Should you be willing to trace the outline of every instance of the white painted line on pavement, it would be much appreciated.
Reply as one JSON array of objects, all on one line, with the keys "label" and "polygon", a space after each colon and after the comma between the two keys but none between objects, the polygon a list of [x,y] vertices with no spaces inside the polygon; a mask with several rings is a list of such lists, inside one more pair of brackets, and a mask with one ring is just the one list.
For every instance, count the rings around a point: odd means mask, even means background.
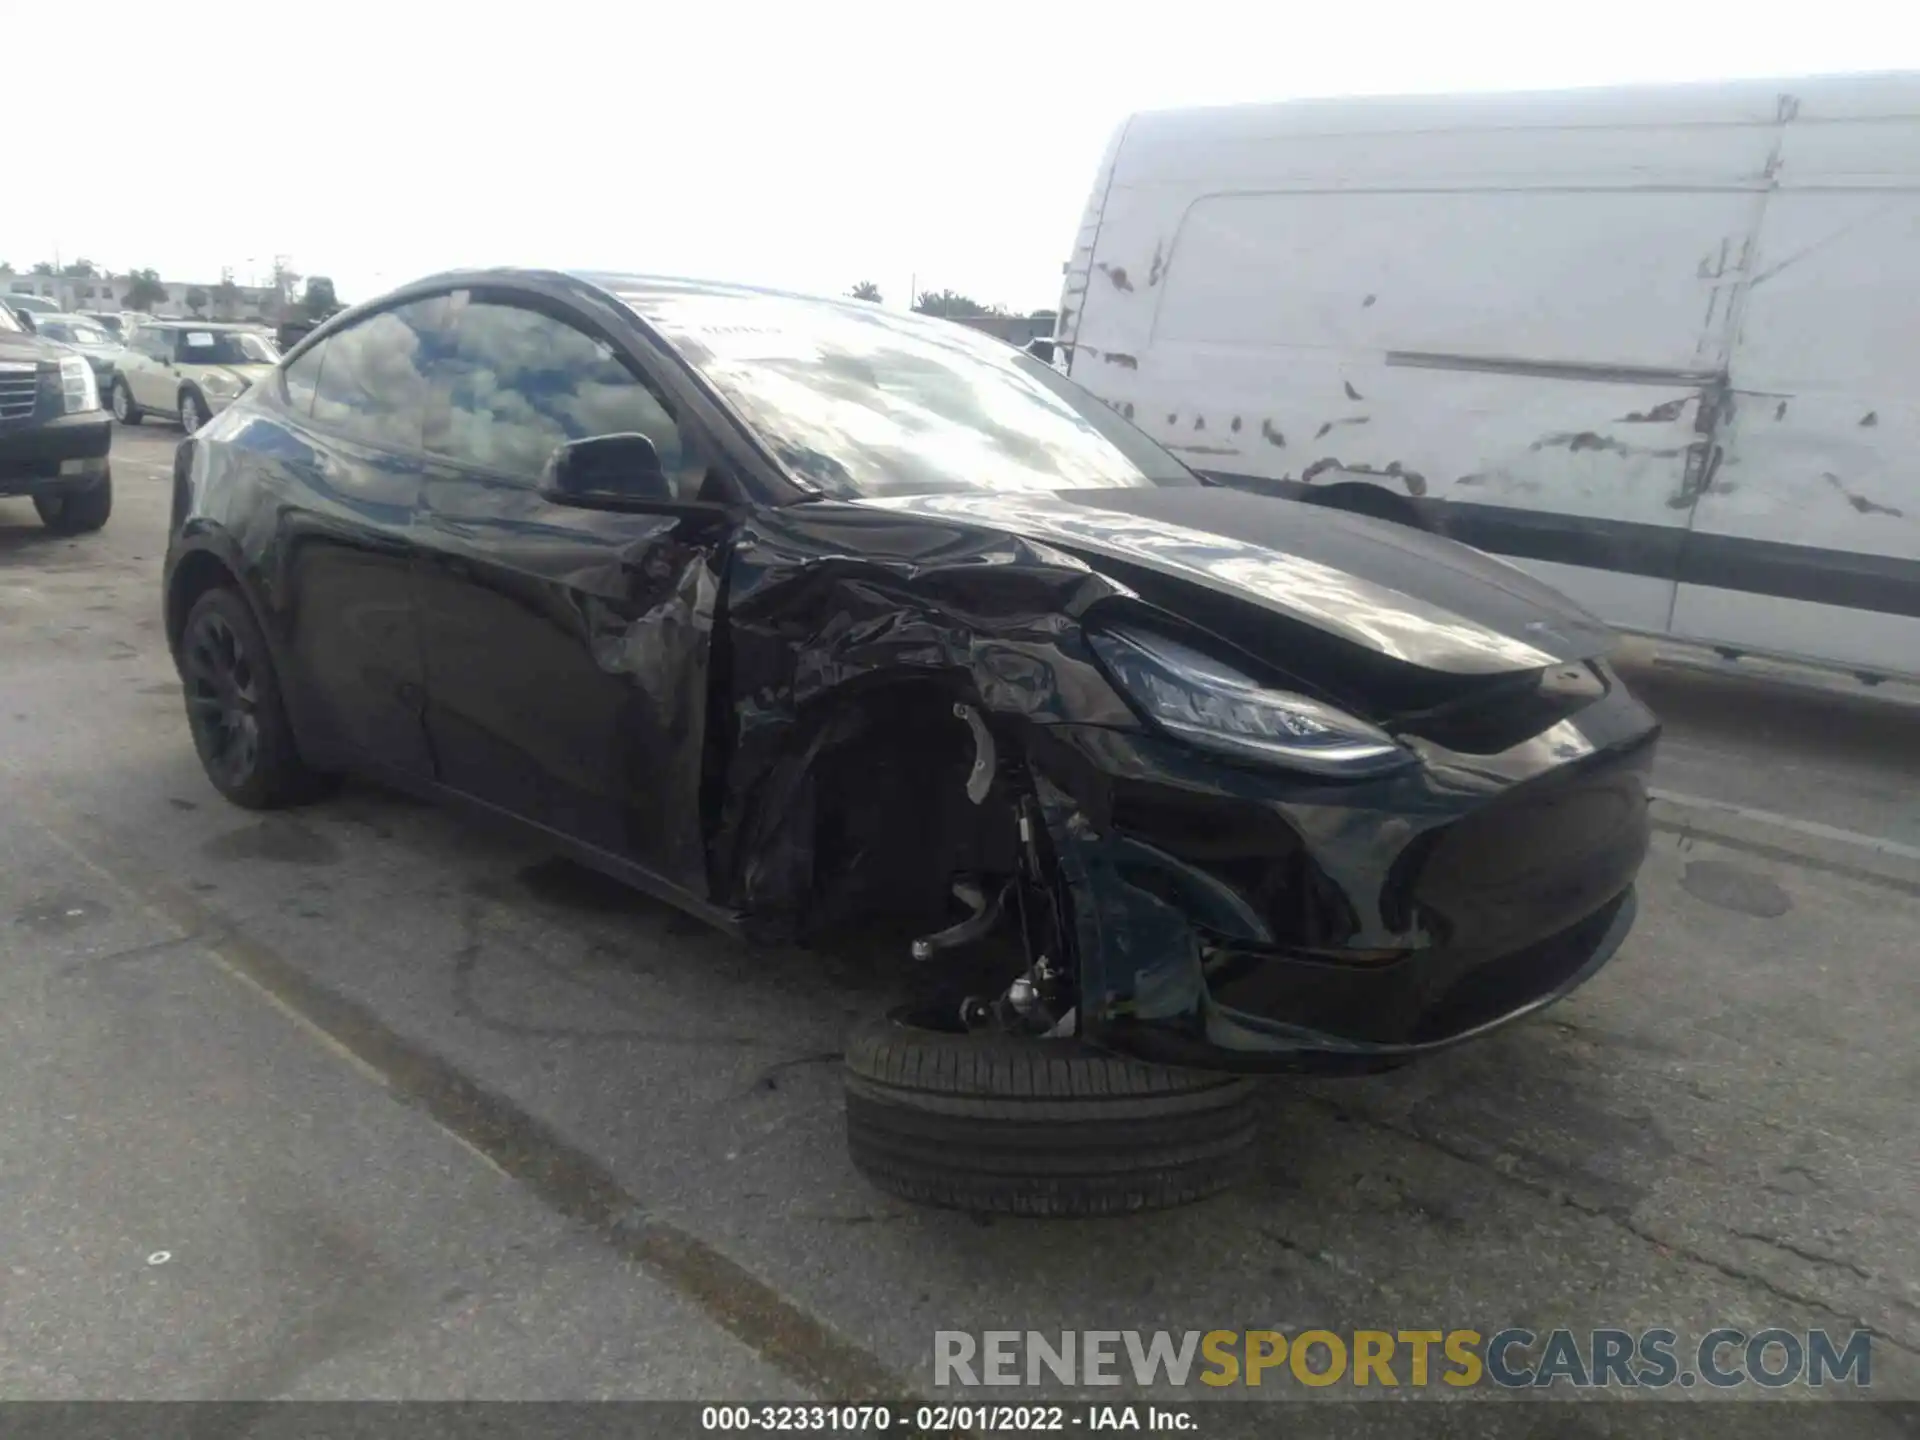
[{"label": "white painted line on pavement", "polygon": [[1807,836],[1846,844],[1920,862],[1920,847],[1795,817],[1661,788],[1652,788],[1649,792],[1651,798],[1691,808],[1734,816],[1754,823],[1768,825]]}]

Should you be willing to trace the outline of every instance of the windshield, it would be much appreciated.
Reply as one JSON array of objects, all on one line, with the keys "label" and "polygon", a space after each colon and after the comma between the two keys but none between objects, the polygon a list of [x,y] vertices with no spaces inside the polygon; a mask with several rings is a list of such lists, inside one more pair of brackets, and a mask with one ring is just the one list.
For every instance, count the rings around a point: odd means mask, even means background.
[{"label": "windshield", "polygon": [[81,325],[63,321],[42,321],[39,327],[40,333],[48,338],[70,344],[87,345],[106,345],[114,343],[111,337],[103,330],[90,325]]},{"label": "windshield", "polygon": [[1200,484],[1192,473],[1090,395],[1014,348],[959,326],[898,315],[874,305],[803,300],[777,296],[650,293],[629,300],[726,397],[790,469],[832,495],[846,497],[992,491],[1020,492]]},{"label": "windshield", "polygon": [[275,363],[279,357],[269,341],[256,333],[237,331],[184,330],[181,334],[178,353],[181,363],[230,365]]}]

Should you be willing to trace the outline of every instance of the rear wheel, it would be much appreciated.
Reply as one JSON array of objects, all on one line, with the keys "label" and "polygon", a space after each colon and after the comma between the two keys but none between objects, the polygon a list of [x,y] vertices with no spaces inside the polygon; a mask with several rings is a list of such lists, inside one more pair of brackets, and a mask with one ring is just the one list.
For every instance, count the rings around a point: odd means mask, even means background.
[{"label": "rear wheel", "polygon": [[34,496],[34,506],[44,525],[56,534],[76,534],[97,531],[105,525],[112,510],[112,487],[110,475],[86,490],[71,490]]},{"label": "rear wheel", "polygon": [[181,391],[178,404],[180,419],[183,431],[188,435],[194,434],[207,421],[208,413],[204,402],[196,391],[190,389]]},{"label": "rear wheel", "polygon": [[221,588],[207,591],[192,606],[183,628],[180,655],[187,710],[196,749],[208,778],[226,798],[246,808],[269,810],[311,798],[321,789],[321,778],[302,761],[284,706],[278,679],[263,637],[245,601],[234,590]]},{"label": "rear wheel", "polygon": [[143,413],[134,402],[128,385],[124,378],[117,378],[113,383],[110,402],[113,415],[117,421],[125,425],[136,425],[140,423]]},{"label": "rear wheel", "polygon": [[1254,1084],[1244,1077],[1161,1067],[1094,1051],[1074,1041],[927,1030],[896,1018],[861,1030],[847,1045],[845,1074],[848,1139],[853,1163],[876,1187],[907,1200],[970,1211],[1060,1217],[1116,1214],[1182,1204],[1221,1191],[1241,1175],[1255,1131]]}]

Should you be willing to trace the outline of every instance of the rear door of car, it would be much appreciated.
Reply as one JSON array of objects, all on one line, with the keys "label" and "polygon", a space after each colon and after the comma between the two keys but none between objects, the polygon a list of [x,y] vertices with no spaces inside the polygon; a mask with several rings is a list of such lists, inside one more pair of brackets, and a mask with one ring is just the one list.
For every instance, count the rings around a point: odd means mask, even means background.
[{"label": "rear door of car", "polygon": [[[714,453],[710,438],[658,372],[592,316],[554,297],[508,288],[455,293],[450,302],[446,344],[436,361],[426,440],[430,455],[420,518],[419,594],[429,690],[428,729],[442,781],[469,796],[592,846],[698,898],[709,892],[699,801],[707,728],[710,646],[722,564],[735,524],[729,513],[702,503]],[[645,433],[655,442],[676,497],[647,511],[590,509],[557,503],[540,492],[541,471],[558,444],[622,431]]]}]

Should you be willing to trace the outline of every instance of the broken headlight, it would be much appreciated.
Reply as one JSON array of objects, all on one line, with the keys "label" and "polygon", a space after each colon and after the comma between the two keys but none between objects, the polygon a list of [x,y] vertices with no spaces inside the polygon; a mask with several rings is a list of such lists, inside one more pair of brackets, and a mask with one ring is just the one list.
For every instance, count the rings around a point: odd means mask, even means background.
[{"label": "broken headlight", "polygon": [[1332,776],[1369,775],[1410,763],[1413,757],[1378,728],[1321,702],[1297,694],[1268,688],[1235,668],[1184,643],[1147,632],[1120,628],[1089,633],[1089,642],[1115,682],[1162,729],[1208,749]]}]

